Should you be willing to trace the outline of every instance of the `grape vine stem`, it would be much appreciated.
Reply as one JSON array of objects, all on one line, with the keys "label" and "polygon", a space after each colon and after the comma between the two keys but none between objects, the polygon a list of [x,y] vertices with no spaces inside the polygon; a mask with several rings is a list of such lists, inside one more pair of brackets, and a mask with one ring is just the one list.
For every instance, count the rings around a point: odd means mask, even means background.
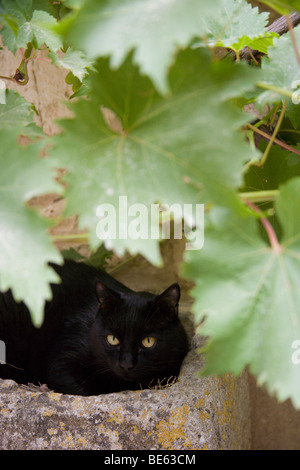
[{"label": "grape vine stem", "polygon": [[[290,146],[284,142],[274,137],[273,142],[277,144],[281,147],[294,153],[295,154],[300,155],[300,151]],[[259,134],[265,138],[269,140],[273,139],[272,138],[272,136],[264,132],[258,128],[249,123],[246,126],[254,132],[258,133]]]},{"label": "grape vine stem", "polygon": [[253,203],[260,202],[267,202],[274,201],[277,196],[279,192],[276,188],[275,190],[266,190],[247,192],[241,192],[239,193],[239,197],[244,201],[249,201]]},{"label": "grape vine stem", "polygon": [[299,66],[300,68],[300,56],[299,51],[297,46],[297,42],[296,40],[292,22],[290,16],[287,15],[286,18],[287,18],[287,22],[291,38],[295,54],[295,56]]},{"label": "grape vine stem", "polygon": [[259,208],[249,200],[244,200],[244,201],[248,206],[249,207],[258,214],[259,214],[261,222],[268,236],[270,243],[271,246],[273,250],[276,254],[280,254],[282,252],[282,248],[279,242],[278,241],[276,234],[273,227],[266,217],[265,218]]},{"label": "grape vine stem", "polygon": [[271,138],[269,141],[261,160],[260,164],[262,167],[265,163],[272,145],[273,145],[279,130],[282,123],[283,118],[286,110],[287,104],[287,100],[285,100],[283,104],[281,112],[277,123]]}]

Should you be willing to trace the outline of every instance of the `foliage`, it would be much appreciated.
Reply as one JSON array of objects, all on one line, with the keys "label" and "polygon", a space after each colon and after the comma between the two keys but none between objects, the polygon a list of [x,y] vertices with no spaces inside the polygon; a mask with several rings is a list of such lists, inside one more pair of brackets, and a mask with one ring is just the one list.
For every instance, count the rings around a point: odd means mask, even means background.
[{"label": "foliage", "polygon": [[299,0],[286,0],[288,1],[280,0],[264,0],[261,2],[272,8],[279,13],[283,15],[286,15],[294,11],[300,11],[300,4]]},{"label": "foliage", "polygon": [[[294,42],[289,32],[279,38],[267,31],[268,14],[251,7],[245,0],[184,1],[132,0],[72,0],[57,2],[42,0],[11,1],[3,0],[0,4],[3,42],[14,54],[19,47],[24,49],[24,60],[34,60],[34,49],[47,47],[53,64],[68,69],[67,82],[71,84],[77,99],[68,103],[75,117],[61,121],[62,133],[49,139],[34,123],[32,106],[17,94],[8,91],[5,104],[0,104],[1,164],[0,289],[12,288],[15,298],[27,302],[36,325],[41,324],[43,302],[50,296],[49,283],[57,280],[47,261],[62,262],[62,256],[54,247],[46,229],[50,223],[26,204],[31,197],[53,191],[63,194],[66,200],[65,216],[75,214],[79,215],[79,226],[87,231],[93,255],[89,262],[104,262],[108,248],[120,255],[140,253],[154,264],[161,264],[159,237],[114,237],[108,228],[106,239],[99,240],[97,209],[102,203],[116,208],[122,196],[127,196],[128,204],[137,208],[164,205],[205,204],[205,240],[202,250],[186,250],[182,275],[194,281],[194,312],[199,334],[207,335],[205,373],[239,372],[247,365],[262,383],[281,400],[291,397],[295,406],[300,407],[300,376],[294,348],[300,338],[300,172],[299,57],[300,26],[294,29]],[[240,52],[246,45],[267,54],[261,59],[245,63],[240,60]],[[299,2],[265,1],[281,12],[299,9]],[[53,167],[67,169],[62,185],[56,184]],[[244,105],[249,104],[263,115],[260,119],[244,111]],[[26,146],[20,144],[18,138],[21,133],[33,141]],[[223,47],[225,58],[216,58],[214,46]],[[51,146],[48,158],[40,158],[41,147]],[[254,147],[254,137],[263,133],[266,141]],[[192,226],[190,214],[183,214],[185,224]],[[65,255],[78,259],[74,250]],[[173,218],[181,220],[180,210]],[[159,225],[160,219],[147,222]]]},{"label": "foliage", "polygon": [[[57,192],[62,190],[55,182],[52,174],[49,160],[37,158],[42,148],[43,142],[37,141],[23,148],[17,141],[18,133],[23,129],[22,125],[25,119],[26,110],[28,122],[32,114],[29,110],[29,104],[18,95],[9,92],[7,98],[7,105],[8,111],[14,104],[14,110],[19,109],[23,114],[23,118],[12,127],[9,117],[6,123],[3,119],[0,132],[1,146],[0,159],[1,167],[0,184],[1,190],[0,207],[1,219],[0,242],[0,264],[1,268],[0,287],[3,292],[11,287],[16,300],[24,300],[30,309],[37,323],[41,323],[44,300],[52,298],[49,282],[56,282],[60,280],[51,268],[46,265],[48,261],[61,263],[61,256],[55,249],[46,233],[49,223],[25,204],[32,197],[47,192]],[[23,130],[28,130],[30,126],[26,125]]]},{"label": "foliage", "polygon": [[278,35],[274,33],[267,31],[266,27],[269,15],[265,12],[259,13],[257,9],[253,8],[243,0],[237,0],[234,2],[230,0],[223,0],[213,15],[208,15],[205,21],[207,33],[202,41],[202,45],[226,47],[231,49],[237,53],[247,46],[267,54],[268,47],[272,44],[273,37]]},{"label": "foliage", "polygon": [[200,333],[212,337],[205,348],[207,361],[204,373],[222,373],[229,370],[237,374],[249,363],[251,371],[256,374],[259,383],[268,382],[270,390],[283,400],[292,395],[298,404],[298,365],[291,362],[292,344],[298,339],[299,323],[299,307],[300,297],[297,277],[299,269],[300,251],[300,228],[299,224],[300,190],[300,178],[296,178],[281,186],[275,202],[275,209],[283,230],[283,236],[280,244],[267,245],[259,236],[255,219],[249,216],[244,219],[238,218],[226,212],[222,214],[222,223],[206,226],[205,250],[194,253],[188,253],[185,271],[187,276],[196,277],[197,284],[193,292],[196,300],[194,308],[196,320],[200,321],[205,305],[207,318]]}]

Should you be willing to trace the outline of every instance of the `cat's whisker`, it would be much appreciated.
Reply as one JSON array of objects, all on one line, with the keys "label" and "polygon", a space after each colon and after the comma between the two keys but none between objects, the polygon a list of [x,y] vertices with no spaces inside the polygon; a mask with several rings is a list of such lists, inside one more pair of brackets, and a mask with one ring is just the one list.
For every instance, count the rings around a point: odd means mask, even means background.
[{"label": "cat's whisker", "polygon": [[110,372],[112,371],[111,366],[110,368],[106,362],[101,363],[99,362],[96,363],[92,363],[88,364],[89,377],[93,377]]}]

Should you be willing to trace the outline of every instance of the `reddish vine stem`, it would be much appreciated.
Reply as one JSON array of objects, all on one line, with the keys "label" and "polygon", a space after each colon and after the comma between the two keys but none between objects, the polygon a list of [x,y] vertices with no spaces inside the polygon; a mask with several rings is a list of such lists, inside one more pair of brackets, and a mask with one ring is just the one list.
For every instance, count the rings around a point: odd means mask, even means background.
[{"label": "reddish vine stem", "polygon": [[[286,149],[298,155],[300,155],[300,151],[292,147],[280,140],[276,138],[272,141],[277,144],[281,147]],[[268,134],[256,127],[249,123],[248,122],[247,127],[250,129],[254,132],[255,132],[261,135],[266,138],[266,139],[271,140],[272,136]]]},{"label": "reddish vine stem", "polygon": [[267,234],[270,242],[270,244],[273,250],[276,254],[280,254],[282,250],[282,248],[279,242],[278,241],[276,234],[273,227],[270,223],[267,218],[263,217],[262,213],[258,207],[250,201],[246,200],[244,202],[253,210],[260,215],[260,219],[263,226],[266,231]]},{"label": "reddish vine stem", "polygon": [[300,56],[296,40],[292,22],[290,16],[287,15],[287,22],[291,38],[295,54],[299,66],[300,68]]}]

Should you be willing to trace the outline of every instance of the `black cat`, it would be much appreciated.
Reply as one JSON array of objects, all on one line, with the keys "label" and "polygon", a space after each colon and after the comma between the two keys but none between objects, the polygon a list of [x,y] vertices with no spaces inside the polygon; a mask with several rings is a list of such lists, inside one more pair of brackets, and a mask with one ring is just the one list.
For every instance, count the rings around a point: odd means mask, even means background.
[{"label": "black cat", "polygon": [[0,378],[10,378],[20,383],[47,384],[49,388],[58,392],[71,394],[92,395],[144,388],[179,374],[181,364],[188,350],[188,342],[187,337],[178,317],[178,306],[180,291],[178,284],[173,284],[159,296],[144,292],[134,292],[104,272],[81,263],[66,261],[63,266],[53,266],[62,280],[61,284],[52,286],[53,300],[46,304],[44,322],[40,329],[32,325],[27,308],[22,303],[17,305],[10,292],[0,295],[0,340],[4,341],[6,346],[6,364],[0,364]]}]

